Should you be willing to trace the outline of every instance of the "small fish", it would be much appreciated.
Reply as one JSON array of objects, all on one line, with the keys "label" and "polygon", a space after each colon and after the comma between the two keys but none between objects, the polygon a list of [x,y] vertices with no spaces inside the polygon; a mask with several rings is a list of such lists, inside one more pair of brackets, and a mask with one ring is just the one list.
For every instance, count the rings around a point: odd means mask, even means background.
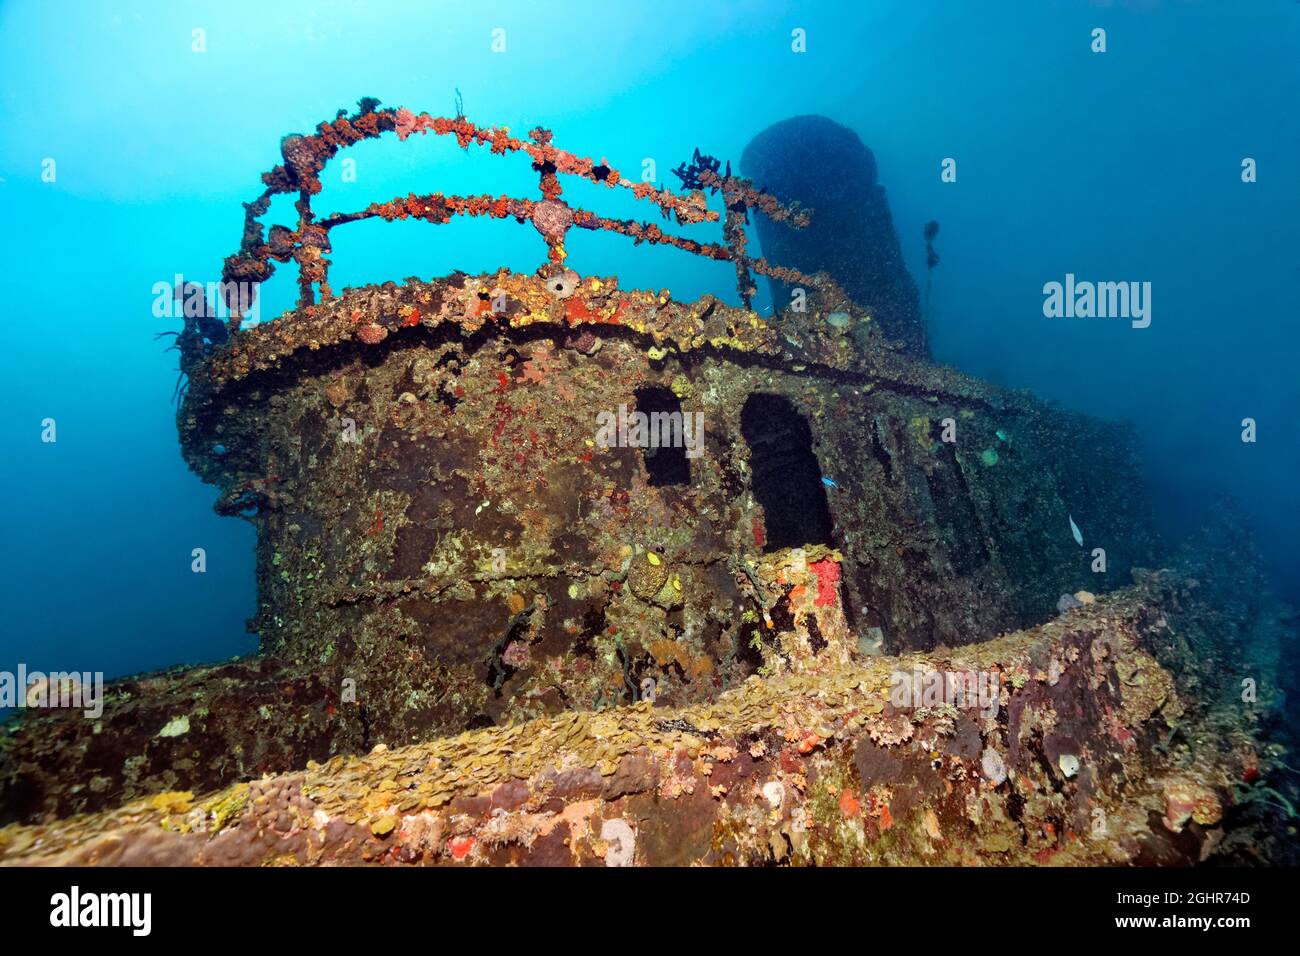
[{"label": "small fish", "polygon": [[1082,533],[1070,514],[1069,518],[1069,522],[1073,537],[1077,544],[1082,547],[1084,543]]},{"label": "small fish", "polygon": [[831,488],[835,489],[839,488],[838,487],[837,483],[832,479],[826,476],[822,476],[821,480],[824,485]]}]

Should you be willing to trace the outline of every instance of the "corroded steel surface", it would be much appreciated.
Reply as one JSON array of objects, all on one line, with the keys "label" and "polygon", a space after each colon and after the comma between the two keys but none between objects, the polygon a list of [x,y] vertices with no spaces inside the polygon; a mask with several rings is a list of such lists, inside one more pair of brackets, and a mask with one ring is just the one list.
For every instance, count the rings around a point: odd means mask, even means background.
[{"label": "corroded steel surface", "polygon": [[[1071,612],[1044,626],[953,651],[852,662],[847,654],[803,655],[783,675],[752,679],[707,704],[667,709],[649,701],[596,714],[570,713],[327,762],[205,794],[170,791],[97,815],[0,830],[0,862],[7,864],[511,864],[529,865],[802,864],[1089,864],[1184,863],[1241,848],[1223,825],[1240,781],[1257,759],[1254,731],[1239,724],[1227,733],[1214,728],[1212,709],[1181,694],[1164,648],[1173,633],[1194,634],[1216,614],[1197,604],[1197,582],[1166,573]],[[915,670],[1000,674],[1000,690],[993,707],[896,707],[891,674]],[[1202,696],[1219,686],[1208,670],[1198,676]]]}]

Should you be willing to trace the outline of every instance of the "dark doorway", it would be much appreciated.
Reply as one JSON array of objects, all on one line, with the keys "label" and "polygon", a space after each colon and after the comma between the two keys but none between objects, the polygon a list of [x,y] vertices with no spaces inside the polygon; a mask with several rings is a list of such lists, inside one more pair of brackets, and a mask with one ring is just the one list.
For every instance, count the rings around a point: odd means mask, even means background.
[{"label": "dark doorway", "polygon": [[832,544],[832,519],[827,505],[820,466],[812,449],[811,431],[805,419],[788,400],[776,395],[760,393],[749,396],[741,412],[741,431],[751,450],[750,460],[752,489],[766,516],[764,551],[815,544]]},{"label": "dark doorway", "polygon": [[636,410],[646,415],[648,420],[648,435],[652,440],[644,450],[644,460],[650,486],[690,485],[690,470],[682,428],[683,424],[681,402],[669,388],[658,386],[644,386],[635,390]]}]

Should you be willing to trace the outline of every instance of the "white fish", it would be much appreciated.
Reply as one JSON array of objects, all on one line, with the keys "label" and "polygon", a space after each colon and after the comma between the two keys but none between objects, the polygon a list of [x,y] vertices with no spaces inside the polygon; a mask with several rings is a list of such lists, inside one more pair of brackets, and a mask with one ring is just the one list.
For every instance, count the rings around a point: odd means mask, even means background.
[{"label": "white fish", "polygon": [[1070,514],[1069,518],[1069,522],[1073,537],[1077,544],[1082,547],[1084,543],[1082,533]]}]

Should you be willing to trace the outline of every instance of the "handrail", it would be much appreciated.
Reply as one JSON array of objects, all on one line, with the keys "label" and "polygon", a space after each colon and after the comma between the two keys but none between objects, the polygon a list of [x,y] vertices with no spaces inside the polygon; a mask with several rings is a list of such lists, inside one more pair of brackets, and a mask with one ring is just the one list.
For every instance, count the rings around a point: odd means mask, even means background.
[{"label": "handrail", "polygon": [[[299,309],[315,304],[314,286],[319,286],[322,301],[334,297],[328,282],[330,230],[342,224],[375,218],[391,221],[413,217],[441,225],[455,216],[485,216],[531,223],[548,245],[548,263],[542,270],[561,271],[566,258],[565,241],[569,228],[610,231],[643,242],[668,245],[702,257],[735,263],[737,291],[748,309],[757,290],[751,272],[791,283],[834,289],[834,284],[825,274],[811,276],[748,256],[745,229],[751,208],[795,228],[807,227],[811,214],[796,204],[786,205],[742,177],[732,175],[729,162],[722,173],[720,161],[698,152],[674,171],[689,192],[682,194],[623,176],[602,159],[599,163],[553,146],[551,130],[535,127],[526,141],[511,135],[507,127],[479,128],[463,116],[438,117],[401,108],[378,108],[378,100],[364,97],[351,117],[341,110],[334,120],[320,123],[314,134],[285,136],[280,147],[285,162],[262,175],[265,191],[251,203],[245,203],[245,222],[240,249],[224,261],[222,290],[235,329],[250,301],[240,289],[250,282],[254,288],[274,274],[274,262],[296,262],[299,272]],[[403,140],[415,133],[455,137],[460,147],[489,146],[492,154],[525,153],[539,175],[541,199],[483,195],[410,194],[351,213],[336,213],[318,220],[312,208],[312,197],[321,191],[320,170],[339,150],[390,131]],[[649,201],[682,226],[718,221],[721,214],[707,207],[704,190],[722,193],[726,211],[723,243],[706,243],[665,232],[656,224],[607,217],[568,205],[561,197],[560,174],[577,176],[609,188],[628,188],[637,200]],[[273,225],[264,237],[261,220],[274,196],[297,192],[298,228]]]}]

